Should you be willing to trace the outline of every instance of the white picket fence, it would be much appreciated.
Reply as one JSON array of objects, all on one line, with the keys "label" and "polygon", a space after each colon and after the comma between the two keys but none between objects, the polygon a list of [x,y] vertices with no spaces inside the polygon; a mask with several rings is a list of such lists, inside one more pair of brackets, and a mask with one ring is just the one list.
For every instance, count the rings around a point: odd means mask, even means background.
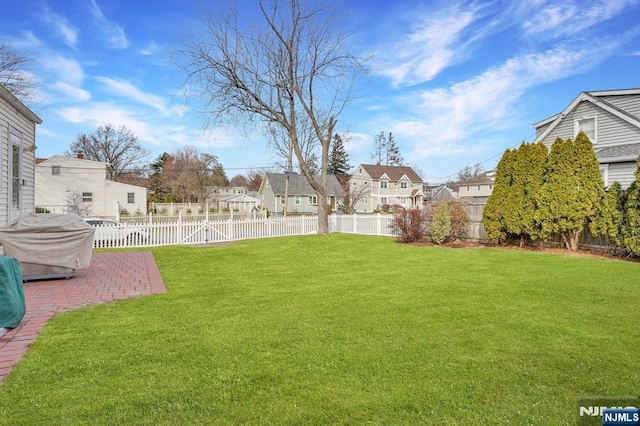
[{"label": "white picket fence", "polygon": [[[94,238],[94,247],[137,247],[188,244],[209,244],[261,238],[315,234],[318,229],[318,216],[272,217],[268,218],[254,219],[241,219],[190,221],[178,220],[172,223],[123,223],[119,228],[96,226]],[[352,215],[330,215],[329,220],[330,232],[336,232],[386,236],[396,236],[392,226],[394,216],[382,214],[356,214]]]}]

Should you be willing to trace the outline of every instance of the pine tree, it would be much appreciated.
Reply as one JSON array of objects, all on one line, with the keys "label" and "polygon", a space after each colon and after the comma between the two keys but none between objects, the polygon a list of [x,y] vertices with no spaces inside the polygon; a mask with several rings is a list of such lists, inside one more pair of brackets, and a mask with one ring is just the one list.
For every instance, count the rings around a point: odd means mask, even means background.
[{"label": "pine tree", "polygon": [[430,227],[430,234],[433,242],[440,244],[444,243],[451,233],[451,219],[448,208],[448,203],[444,202],[439,202]]},{"label": "pine tree", "polygon": [[538,201],[544,177],[547,149],[543,144],[527,144],[523,142],[515,153],[511,187],[506,202],[506,225],[508,233],[520,236],[520,248],[524,246],[527,236],[534,240],[539,239],[543,237],[537,218]]},{"label": "pine tree", "polygon": [[573,251],[577,250],[579,238],[585,227],[596,214],[604,196],[604,187],[600,172],[599,165],[590,141],[584,133],[580,132],[574,141],[558,139],[553,144],[548,158],[546,180],[543,186],[542,210],[543,232],[555,232],[561,235],[564,245],[569,249]]},{"label": "pine tree", "polygon": [[640,157],[637,163],[637,169],[635,174],[636,178],[634,182],[628,187],[625,193],[624,210],[623,240],[625,249],[637,256],[640,256]]},{"label": "pine tree", "polygon": [[386,157],[386,153],[387,141],[385,135],[382,130],[379,135],[375,137],[373,149],[374,149],[371,155],[373,160],[376,161],[376,165],[381,165]]},{"label": "pine tree", "polygon": [[487,239],[493,243],[499,243],[507,240],[509,234],[506,227],[505,214],[506,202],[512,182],[513,169],[515,156],[514,151],[507,149],[501,158],[496,169],[496,177],[493,190],[489,197],[483,213],[483,221]]},{"label": "pine tree", "polygon": [[624,247],[623,224],[624,213],[623,204],[623,195],[619,182],[614,182],[609,188],[606,193],[602,206],[599,210],[595,218],[590,224],[590,231],[593,236],[603,236],[608,239],[609,245],[613,245],[615,251],[619,247]]},{"label": "pine tree", "polygon": [[400,149],[395,140],[395,139],[390,131],[387,139],[386,150],[386,165],[391,166],[404,166],[404,160],[400,152]]},{"label": "pine tree", "polygon": [[336,133],[333,139],[329,156],[329,161],[327,171],[328,174],[334,174],[343,185],[350,178],[349,173],[351,167],[349,163],[349,156],[345,149],[342,137]]}]

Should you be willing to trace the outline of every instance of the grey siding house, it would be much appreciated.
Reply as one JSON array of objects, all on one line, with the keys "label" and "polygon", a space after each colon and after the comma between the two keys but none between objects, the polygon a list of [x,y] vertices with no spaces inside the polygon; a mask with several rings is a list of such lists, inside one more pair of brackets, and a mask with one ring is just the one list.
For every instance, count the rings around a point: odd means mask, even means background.
[{"label": "grey siding house", "polygon": [[534,124],[536,132],[536,142],[540,141],[550,148],[556,138],[573,139],[580,131],[584,131],[591,140],[599,162],[604,182],[607,187],[616,180],[624,190],[635,180],[636,161],[640,155],[640,89],[624,89],[618,90],[583,92],[560,113]]},{"label": "grey siding house", "polygon": [[0,83],[0,225],[6,224],[22,215],[34,212],[34,191],[35,149],[36,125],[42,123],[41,119],[4,87]]},{"label": "grey siding house", "polygon": [[[288,213],[295,214],[317,214],[317,197],[316,193],[303,175],[294,174],[289,176],[289,187],[287,192],[286,189],[286,182],[287,178],[285,174],[273,173],[266,173],[261,183],[259,191],[261,207],[265,207],[271,212],[277,214],[282,214],[286,204]],[[335,176],[336,175],[327,175],[327,204],[332,211],[337,210],[340,199],[345,195],[344,190]],[[288,200],[285,204],[285,192]]]}]

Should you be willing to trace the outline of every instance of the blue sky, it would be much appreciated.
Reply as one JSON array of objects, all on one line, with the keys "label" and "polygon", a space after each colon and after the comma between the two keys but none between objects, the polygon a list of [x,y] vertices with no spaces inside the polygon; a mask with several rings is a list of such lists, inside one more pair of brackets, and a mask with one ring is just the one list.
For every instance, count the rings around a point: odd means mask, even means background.
[{"label": "blue sky", "polygon": [[[484,1],[344,0],[339,4],[347,19],[353,54],[370,56],[371,73],[358,84],[356,101],[340,117],[338,131],[350,133],[348,149],[352,166],[371,161],[372,141],[381,131],[393,133],[407,162],[418,167],[426,180],[445,179],[465,166],[483,162],[485,169],[492,169],[505,149],[533,139],[532,124],[561,111],[582,91],[640,88],[640,0],[525,1]],[[203,129],[203,117],[193,112],[190,101],[182,96],[183,73],[169,60],[169,52],[180,46],[180,36],[199,27],[199,6],[218,2],[191,0],[2,0],[3,12],[0,16],[0,36],[13,48],[30,54],[34,59],[28,70],[39,80],[37,112],[44,121],[38,128],[37,157],[48,157],[65,152],[78,133],[91,133],[102,124],[124,125],[134,131],[143,145],[151,150],[149,161],[189,144],[218,157],[229,176],[272,165],[275,160],[260,134],[249,137],[229,127]],[[255,1],[238,0],[248,10],[254,7]]]}]

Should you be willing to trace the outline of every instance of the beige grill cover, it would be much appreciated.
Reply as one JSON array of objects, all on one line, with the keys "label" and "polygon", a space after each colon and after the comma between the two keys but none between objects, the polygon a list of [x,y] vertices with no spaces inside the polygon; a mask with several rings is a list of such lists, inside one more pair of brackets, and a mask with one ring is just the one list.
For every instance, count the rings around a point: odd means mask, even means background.
[{"label": "beige grill cover", "polygon": [[75,269],[89,266],[91,259],[93,242],[94,228],[75,214],[31,214],[23,216],[11,223],[0,227],[0,243],[2,243],[5,255],[14,257],[21,262],[55,266]]}]

